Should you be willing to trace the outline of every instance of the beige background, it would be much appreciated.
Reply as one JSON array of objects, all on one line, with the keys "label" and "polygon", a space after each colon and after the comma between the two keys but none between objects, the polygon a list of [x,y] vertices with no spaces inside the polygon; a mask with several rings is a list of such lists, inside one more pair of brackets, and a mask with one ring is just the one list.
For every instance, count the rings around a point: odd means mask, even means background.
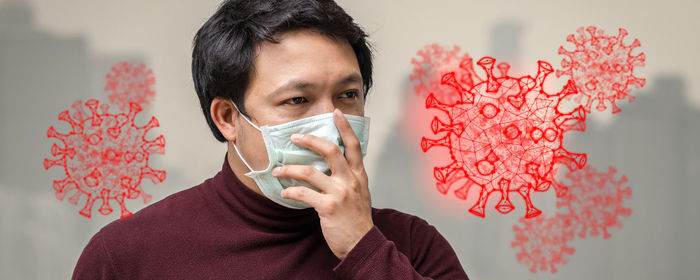
[{"label": "beige background", "polygon": [[[338,1],[368,31],[375,46],[375,85],[367,102],[366,113],[372,118],[370,145],[365,160],[375,207],[390,207],[417,215],[435,225],[454,247],[469,275],[476,279],[594,279],[688,279],[700,274],[700,247],[693,233],[700,230],[697,202],[700,159],[696,140],[700,140],[700,75],[696,68],[700,61],[697,53],[700,1],[667,1]],[[648,78],[645,88],[634,93],[639,99],[613,118],[606,114],[592,114],[588,131],[573,140],[569,150],[586,152],[601,169],[613,164],[629,177],[633,190],[633,216],[623,220],[624,228],[613,230],[613,238],[576,241],[576,252],[558,274],[532,274],[515,260],[511,228],[521,214],[522,202],[513,200],[518,210],[509,215],[497,215],[492,208],[483,221],[466,212],[470,206],[451,196],[442,196],[421,181],[430,182],[432,170],[410,170],[422,159],[416,139],[403,139],[396,125],[408,114],[403,107],[413,55],[426,44],[458,45],[474,57],[491,55],[508,58],[513,65],[532,65],[541,58],[559,66],[558,46],[579,26],[595,25],[611,33],[623,26],[631,33],[627,40],[639,38],[648,64],[636,74]],[[190,68],[191,44],[194,33],[215,10],[220,1],[0,0],[0,165],[0,279],[67,279],[84,245],[99,228],[117,218],[114,214],[86,219],[78,215],[79,207],[55,199],[50,182],[63,176],[58,168],[44,171],[41,164],[53,142],[45,134],[49,125],[64,126],[55,117],[77,99],[104,98],[103,77],[113,63],[123,60],[146,63],[156,73],[156,104],[136,120],[145,123],[147,115],[155,115],[162,125],[153,135],[164,134],[167,142],[165,155],[154,156],[152,166],[168,171],[168,179],[160,185],[144,184],[144,189],[154,195],[154,201],[202,182],[220,169],[226,146],[215,141],[204,121],[192,83]],[[554,197],[551,191],[538,198],[543,210],[551,208]],[[132,211],[144,207],[140,200],[126,202]],[[403,160],[402,146],[411,155]],[[406,178],[405,174],[416,174],[416,178]]]}]

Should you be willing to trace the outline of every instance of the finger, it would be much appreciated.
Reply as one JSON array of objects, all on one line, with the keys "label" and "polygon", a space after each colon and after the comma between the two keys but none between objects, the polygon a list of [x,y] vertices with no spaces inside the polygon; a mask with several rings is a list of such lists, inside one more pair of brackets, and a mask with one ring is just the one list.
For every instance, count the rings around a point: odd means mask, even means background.
[{"label": "finger", "polygon": [[308,134],[294,134],[290,137],[293,143],[307,148],[323,156],[331,169],[332,173],[336,173],[338,171],[348,171],[348,165],[347,161],[341,152],[339,146],[326,140],[316,136]]},{"label": "finger", "polygon": [[363,166],[361,146],[359,140],[357,136],[353,130],[349,122],[340,110],[336,108],[334,112],[334,117],[335,123],[338,128],[339,132],[345,148],[345,156],[350,167],[355,170],[360,170]]},{"label": "finger", "polygon": [[292,187],[288,187],[281,192],[281,196],[287,199],[291,199],[302,202],[316,209],[318,209],[323,205],[324,195],[309,188],[304,186],[294,186]]},{"label": "finger", "polygon": [[304,181],[326,193],[327,193],[331,190],[328,188],[333,186],[330,180],[330,177],[315,168],[311,166],[305,165],[282,165],[284,166],[277,167],[272,170],[272,175],[275,177],[282,177],[295,179],[299,180]]}]

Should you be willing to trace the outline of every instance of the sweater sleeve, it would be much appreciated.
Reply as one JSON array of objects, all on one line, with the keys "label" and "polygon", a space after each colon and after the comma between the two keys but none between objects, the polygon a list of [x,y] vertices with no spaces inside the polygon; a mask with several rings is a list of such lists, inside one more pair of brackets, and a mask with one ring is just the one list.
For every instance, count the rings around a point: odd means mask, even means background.
[{"label": "sweater sleeve", "polygon": [[447,241],[439,234],[435,228],[421,219],[416,219],[411,227],[411,254],[410,258],[398,250],[394,242],[388,240],[380,230],[375,226],[364,236],[348,254],[333,270],[342,279],[468,279],[455,253]]},{"label": "sweater sleeve", "polygon": [[100,279],[104,280],[109,279],[117,279],[116,271],[107,252],[100,232],[99,232],[93,236],[84,249],[73,272],[72,278],[73,280],[80,279]]}]

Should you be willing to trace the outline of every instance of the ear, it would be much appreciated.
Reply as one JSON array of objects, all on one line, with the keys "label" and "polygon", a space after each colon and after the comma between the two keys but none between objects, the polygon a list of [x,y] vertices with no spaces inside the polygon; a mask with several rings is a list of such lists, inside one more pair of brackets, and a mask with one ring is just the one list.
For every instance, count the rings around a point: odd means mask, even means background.
[{"label": "ear", "polygon": [[222,98],[217,97],[212,101],[210,109],[211,118],[217,127],[220,132],[229,142],[236,140],[236,125],[239,112],[234,108],[232,101]]}]

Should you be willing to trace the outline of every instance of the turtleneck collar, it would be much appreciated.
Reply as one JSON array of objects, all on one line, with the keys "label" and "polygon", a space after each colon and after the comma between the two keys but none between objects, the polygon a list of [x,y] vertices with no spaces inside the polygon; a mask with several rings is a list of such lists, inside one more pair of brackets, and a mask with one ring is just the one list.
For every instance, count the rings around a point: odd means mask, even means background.
[{"label": "turtleneck collar", "polygon": [[314,225],[318,225],[318,216],[314,208],[300,209],[293,209],[280,205],[250,189],[239,180],[233,171],[228,161],[228,156],[226,153],[222,169],[213,179],[211,186],[221,199],[225,205],[233,212],[232,214],[239,216],[248,223],[265,231],[277,232],[308,231],[308,227]]}]

